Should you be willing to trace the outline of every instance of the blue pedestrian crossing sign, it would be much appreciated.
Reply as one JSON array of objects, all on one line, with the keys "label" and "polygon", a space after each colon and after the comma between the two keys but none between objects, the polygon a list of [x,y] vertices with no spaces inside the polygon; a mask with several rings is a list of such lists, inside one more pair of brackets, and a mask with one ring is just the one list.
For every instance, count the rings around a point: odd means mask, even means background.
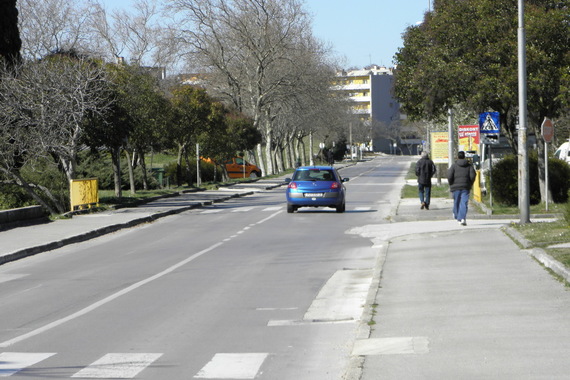
[{"label": "blue pedestrian crossing sign", "polygon": [[500,121],[499,112],[485,112],[480,114],[479,118],[480,134],[500,134]]},{"label": "blue pedestrian crossing sign", "polygon": [[500,128],[500,116],[499,112],[485,112],[480,114],[479,118],[479,122],[481,141],[485,144],[495,144],[499,142]]}]

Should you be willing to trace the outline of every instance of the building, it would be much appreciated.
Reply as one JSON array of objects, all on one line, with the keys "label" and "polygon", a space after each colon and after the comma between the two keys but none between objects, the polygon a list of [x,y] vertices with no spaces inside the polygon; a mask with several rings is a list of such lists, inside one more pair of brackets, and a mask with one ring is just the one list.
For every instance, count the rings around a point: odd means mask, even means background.
[{"label": "building", "polygon": [[342,71],[338,73],[334,89],[343,92],[353,102],[352,111],[358,118],[361,124],[369,129],[369,136],[378,136],[366,142],[375,152],[396,153],[415,153],[406,148],[409,144],[401,144],[400,121],[406,117],[400,114],[400,106],[397,100],[393,97],[392,90],[394,80],[393,69],[374,65],[358,70]]}]

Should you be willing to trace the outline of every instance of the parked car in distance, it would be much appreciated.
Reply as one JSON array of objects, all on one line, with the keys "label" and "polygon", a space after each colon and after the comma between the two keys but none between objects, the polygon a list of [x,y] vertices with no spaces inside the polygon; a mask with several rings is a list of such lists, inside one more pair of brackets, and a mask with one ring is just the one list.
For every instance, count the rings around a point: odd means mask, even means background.
[{"label": "parked car in distance", "polygon": [[287,208],[287,213],[292,213],[301,207],[326,207],[335,208],[337,213],[341,213],[345,211],[345,207],[346,189],[343,183],[349,181],[349,178],[342,178],[336,169],[331,166],[305,166],[297,168],[293,174],[292,178],[285,178],[288,185],[286,190]]},{"label": "parked car in distance", "polygon": [[256,178],[262,176],[262,172],[260,168],[246,161],[240,157],[235,157],[230,160],[224,163],[225,167],[230,178]]},{"label": "parked car in distance", "polygon": [[564,161],[570,164],[570,143],[568,142],[564,142],[556,151],[554,154],[555,157]]}]

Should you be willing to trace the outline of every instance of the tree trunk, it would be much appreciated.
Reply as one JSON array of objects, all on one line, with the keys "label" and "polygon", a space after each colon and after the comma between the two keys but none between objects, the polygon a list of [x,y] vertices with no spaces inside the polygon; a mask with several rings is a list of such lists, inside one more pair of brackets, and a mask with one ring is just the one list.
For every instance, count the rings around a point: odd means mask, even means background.
[{"label": "tree trunk", "polygon": [[122,189],[121,176],[120,153],[121,147],[112,147],[111,151],[113,170],[114,183],[115,187],[115,196],[122,199]]},{"label": "tree trunk", "polygon": [[144,190],[148,190],[148,174],[146,166],[144,151],[142,149],[138,149],[139,155],[139,159],[141,167],[142,173],[143,188]]},{"label": "tree trunk", "polygon": [[179,144],[178,154],[177,161],[177,169],[176,167],[177,173],[177,186],[180,187],[182,186],[182,180],[183,176],[182,169],[182,161],[184,153],[186,149],[186,145],[184,144]]},{"label": "tree trunk", "polygon": [[128,172],[129,176],[130,188],[130,193],[134,195],[135,193],[136,195],[136,189],[134,177],[134,171],[133,166],[130,155],[128,149],[124,149],[127,161]]},{"label": "tree trunk", "polygon": [[309,135],[309,152],[310,156],[309,158],[310,164],[311,166],[315,165],[314,156],[313,152],[314,146],[313,132],[311,131]]}]

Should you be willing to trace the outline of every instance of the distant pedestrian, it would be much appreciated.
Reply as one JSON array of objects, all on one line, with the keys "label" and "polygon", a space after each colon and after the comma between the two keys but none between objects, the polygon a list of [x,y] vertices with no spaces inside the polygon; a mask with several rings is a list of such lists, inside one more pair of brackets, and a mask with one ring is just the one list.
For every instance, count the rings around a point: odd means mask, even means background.
[{"label": "distant pedestrian", "polygon": [[415,172],[418,179],[418,191],[419,197],[421,204],[421,209],[429,210],[431,195],[432,178],[436,172],[436,167],[433,161],[429,157],[428,151],[422,151],[420,160],[416,162]]},{"label": "distant pedestrian", "polygon": [[327,160],[330,166],[331,164],[331,167],[334,163],[334,157],[333,152],[330,148],[327,152]]},{"label": "distant pedestrian", "polygon": [[453,195],[454,202],[453,211],[454,218],[462,225],[466,226],[466,221],[470,191],[477,175],[472,164],[465,159],[465,153],[460,151],[454,164],[448,169],[447,176],[450,189]]}]

